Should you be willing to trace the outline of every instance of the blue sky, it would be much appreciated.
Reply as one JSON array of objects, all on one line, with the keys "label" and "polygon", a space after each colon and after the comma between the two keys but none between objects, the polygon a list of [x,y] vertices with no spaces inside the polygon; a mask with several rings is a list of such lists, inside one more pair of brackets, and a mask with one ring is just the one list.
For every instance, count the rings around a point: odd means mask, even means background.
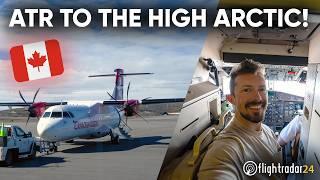
[{"label": "blue sky", "polygon": [[[188,87],[207,34],[206,30],[189,30],[185,29],[179,30],[168,29],[162,30],[154,30],[143,31],[143,29],[117,31],[112,29],[107,31],[87,28],[86,31],[75,30],[47,30],[35,31],[31,29],[27,29],[22,31],[14,31],[6,29],[8,25],[0,13],[0,38],[2,41],[0,48],[0,72],[5,75],[0,76],[0,101],[20,101],[18,91],[19,90],[23,91],[27,99],[31,99],[33,94],[37,88],[42,88],[36,100],[47,101],[76,100],[100,100],[108,98],[106,91],[111,93],[114,85],[114,78],[101,78],[93,79],[87,78],[88,75],[97,74],[112,73],[115,68],[124,68],[126,72],[154,72],[155,74],[150,76],[132,77],[125,79],[125,87],[130,80],[131,82],[130,97],[141,99],[147,97],[159,98],[184,97]],[[52,38],[59,40],[65,67],[65,71],[63,75],[55,78],[23,83],[16,83],[13,77],[11,63],[8,56],[10,47],[21,44],[40,41]],[[15,0],[11,1],[1,1],[0,8],[9,6],[14,8],[18,1]],[[39,1],[38,3],[49,7],[61,5],[55,0],[49,1]],[[26,0],[19,2],[29,3],[31,2]],[[80,1],[84,3],[88,3],[88,1]],[[157,3],[160,1],[151,1]]]},{"label": "blue sky", "polygon": [[4,60],[7,59],[8,61],[9,57],[9,52],[5,50],[0,50],[0,60]]}]

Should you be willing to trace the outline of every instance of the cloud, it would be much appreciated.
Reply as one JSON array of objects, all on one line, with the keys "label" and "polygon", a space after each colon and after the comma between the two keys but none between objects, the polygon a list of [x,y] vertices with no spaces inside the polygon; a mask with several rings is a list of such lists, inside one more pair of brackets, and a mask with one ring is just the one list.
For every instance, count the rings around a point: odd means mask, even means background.
[{"label": "cloud", "polygon": [[[0,101],[21,101],[18,93],[18,89],[22,91],[26,99],[32,99],[34,93],[38,88],[42,88],[37,98],[38,101],[84,100],[101,100],[109,98],[106,92],[112,92],[114,85],[114,78],[88,78],[88,75],[97,74],[113,73],[115,68],[122,68],[127,72],[152,72],[156,74],[148,76],[125,77],[125,89],[128,82],[131,80],[130,97],[141,99],[147,97],[159,98],[184,97],[187,91],[194,69],[206,36],[206,31],[174,29],[132,29],[128,30],[108,29],[87,29],[83,30],[65,29],[27,29],[19,30],[7,28],[8,24],[0,13],[0,39],[3,41],[0,44],[0,59],[9,59],[8,54],[10,48],[16,45],[40,41],[48,39],[56,39],[60,42],[64,63],[65,71],[62,76],[46,79],[22,83],[18,83],[14,80],[10,61],[0,61],[0,71],[2,75],[0,78]],[[0,4],[0,8],[13,7],[18,4],[33,3],[33,1],[15,1],[4,1]],[[54,7],[61,5],[61,1],[49,0],[51,1],[38,1],[39,5]],[[88,4],[88,1],[71,2],[80,5]],[[150,1],[156,6],[161,1]],[[117,0],[112,2],[117,6],[120,6]],[[64,5],[68,5],[68,1],[64,1]]]},{"label": "cloud", "polygon": [[[114,86],[114,78],[88,78],[87,75],[97,74],[112,73],[115,68],[122,68],[127,72],[154,72],[154,75],[125,78],[125,86],[131,80],[131,86],[130,97],[135,98],[144,98],[150,96],[154,98],[177,97],[184,97],[186,93],[197,60],[204,42],[205,33],[190,32],[162,31],[155,31],[146,33],[141,31],[98,31],[91,30],[83,32],[78,31],[74,32],[67,31],[54,33],[50,34],[50,37],[55,36],[60,42],[64,60],[65,72],[62,76],[54,78],[25,83],[15,83],[12,76],[11,67],[9,63],[3,66],[8,76],[5,78],[0,78],[0,84],[5,85],[0,87],[0,101],[4,101],[4,97],[8,100],[19,100],[17,92],[19,88],[23,91],[31,98],[38,87],[43,88],[39,94],[38,100],[55,101],[67,100],[71,99],[76,100],[96,100],[107,99],[107,91],[111,93]],[[23,37],[19,34],[11,33],[9,37],[15,40],[19,37],[23,42]],[[44,35],[42,39],[46,39]]]},{"label": "cloud", "polygon": [[0,15],[5,16],[10,16],[11,18],[11,14],[13,11],[13,9],[23,8],[28,7],[28,8],[33,7],[31,8],[44,7],[49,7],[49,5],[47,1],[45,0],[36,0],[38,1],[30,0],[2,0],[0,4]]}]

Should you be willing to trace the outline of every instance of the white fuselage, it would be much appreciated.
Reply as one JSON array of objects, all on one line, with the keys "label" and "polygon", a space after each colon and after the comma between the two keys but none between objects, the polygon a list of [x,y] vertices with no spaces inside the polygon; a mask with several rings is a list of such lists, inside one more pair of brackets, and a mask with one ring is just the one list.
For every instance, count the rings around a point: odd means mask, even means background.
[{"label": "white fuselage", "polygon": [[97,138],[105,136],[109,134],[114,129],[118,127],[123,113],[119,114],[115,106],[110,105],[106,106],[101,103],[93,103],[87,104],[83,103],[73,104],[68,103],[68,105],[63,105],[53,106],[49,108],[45,111],[43,115],[40,119],[37,126],[37,131],[39,136],[43,139],[47,141],[56,142],[69,140],[79,138]]}]

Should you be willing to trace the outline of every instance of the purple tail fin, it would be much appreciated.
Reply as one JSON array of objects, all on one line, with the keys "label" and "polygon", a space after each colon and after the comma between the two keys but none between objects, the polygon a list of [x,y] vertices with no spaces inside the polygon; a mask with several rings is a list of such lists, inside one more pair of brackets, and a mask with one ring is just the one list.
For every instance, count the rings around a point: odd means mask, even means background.
[{"label": "purple tail fin", "polygon": [[124,70],[122,69],[116,69],[114,70],[115,74],[109,74],[91,75],[87,77],[109,77],[114,76],[116,77],[115,86],[114,90],[113,91],[112,97],[116,100],[123,100],[123,92],[124,76],[130,76],[145,75],[149,75],[154,73],[124,73]]}]

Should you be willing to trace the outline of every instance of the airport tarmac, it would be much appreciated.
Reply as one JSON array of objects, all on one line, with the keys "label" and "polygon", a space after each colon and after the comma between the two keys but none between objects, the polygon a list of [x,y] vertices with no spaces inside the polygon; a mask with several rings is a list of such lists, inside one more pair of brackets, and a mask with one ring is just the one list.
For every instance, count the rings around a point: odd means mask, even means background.
[{"label": "airport tarmac", "polygon": [[[18,180],[60,180],[64,179],[73,180],[86,180],[91,179],[100,180],[112,179],[127,180],[156,179],[168,146],[173,131],[176,124],[177,116],[167,116],[162,116],[145,117],[147,122],[139,118],[130,118],[128,121],[129,126],[133,129],[130,133],[132,140],[121,140],[119,145],[111,145],[109,136],[103,138],[88,140],[75,140],[75,142],[70,144],[66,143],[61,143],[57,153],[47,155],[38,153],[36,158],[32,160],[25,160],[16,163],[11,167],[0,167],[0,180],[7,180],[11,179]],[[36,137],[36,121],[31,121],[25,129],[25,122],[16,120],[9,124],[17,124],[27,131],[31,131]]]}]

